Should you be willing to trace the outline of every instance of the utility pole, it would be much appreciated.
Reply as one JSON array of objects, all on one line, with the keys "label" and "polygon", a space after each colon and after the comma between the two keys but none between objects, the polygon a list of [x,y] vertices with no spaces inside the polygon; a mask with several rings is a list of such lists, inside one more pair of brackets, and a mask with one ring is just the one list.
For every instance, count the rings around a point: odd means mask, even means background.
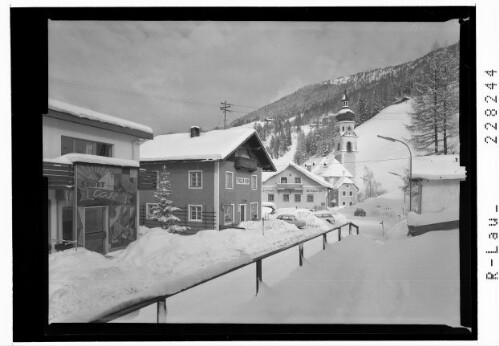
[{"label": "utility pole", "polygon": [[229,112],[233,112],[230,109],[230,107],[233,105],[226,102],[228,101],[223,101],[225,102],[221,102],[221,105],[220,110],[222,110],[224,114],[224,129],[226,129],[226,113]]}]

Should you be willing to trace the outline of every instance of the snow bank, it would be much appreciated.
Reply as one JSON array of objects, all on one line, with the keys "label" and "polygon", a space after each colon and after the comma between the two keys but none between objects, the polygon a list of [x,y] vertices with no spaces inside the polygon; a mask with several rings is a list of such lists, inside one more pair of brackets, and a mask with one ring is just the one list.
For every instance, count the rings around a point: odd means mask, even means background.
[{"label": "snow bank", "polygon": [[404,220],[398,223],[387,232],[385,236],[385,240],[408,239],[408,229],[407,220]]},{"label": "snow bank", "polygon": [[111,124],[136,130],[152,134],[153,132],[150,127],[127,120],[113,116],[97,112],[80,107],[68,104],[57,100],[49,99],[49,109],[53,109],[52,110],[70,114],[74,116]]},{"label": "snow bank", "polygon": [[144,227],[139,228],[140,237],[125,249],[104,256],[81,248],[77,251],[71,249],[49,255],[49,322],[82,321],[91,319],[106,310],[132,299],[176,292],[195,283],[218,274],[235,266],[250,262],[254,258],[322,232],[320,227],[301,230],[294,225],[273,218],[266,222],[266,229],[262,232],[260,221],[242,223],[247,229],[228,229],[221,231],[207,230],[191,235],[172,234],[160,228],[148,229]]},{"label": "snow bank", "polygon": [[457,231],[430,233],[403,241],[397,241],[380,244],[361,236],[349,237],[306,260],[304,266],[296,268],[288,278],[271,287],[264,285],[259,295],[250,301],[233,309],[224,319],[233,323],[318,323],[431,324],[460,325],[459,236]]},{"label": "snow bank", "polygon": [[430,213],[418,214],[414,212],[409,212],[407,217],[408,225],[411,226],[420,226],[441,223],[454,221],[459,220],[459,208],[457,207],[455,208],[450,208],[438,213]]}]

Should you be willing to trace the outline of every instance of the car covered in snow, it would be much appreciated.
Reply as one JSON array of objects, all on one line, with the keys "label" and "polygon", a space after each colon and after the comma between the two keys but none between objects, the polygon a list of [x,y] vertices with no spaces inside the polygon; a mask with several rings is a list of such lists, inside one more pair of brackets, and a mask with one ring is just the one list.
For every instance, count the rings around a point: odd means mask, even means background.
[{"label": "car covered in snow", "polygon": [[354,212],[354,216],[366,216],[366,214],[365,210],[361,208],[357,208]]},{"label": "car covered in snow", "polygon": [[331,224],[333,224],[335,223],[335,219],[332,213],[328,211],[318,211],[313,214],[317,217],[323,219]]},{"label": "car covered in snow", "polygon": [[277,219],[296,225],[299,228],[303,228],[306,226],[306,222],[302,220],[297,218],[295,215],[289,214],[282,214],[277,217]]},{"label": "car covered in snow", "polygon": [[262,202],[262,215],[273,214],[275,214],[276,210],[277,209],[275,204],[271,202]]}]

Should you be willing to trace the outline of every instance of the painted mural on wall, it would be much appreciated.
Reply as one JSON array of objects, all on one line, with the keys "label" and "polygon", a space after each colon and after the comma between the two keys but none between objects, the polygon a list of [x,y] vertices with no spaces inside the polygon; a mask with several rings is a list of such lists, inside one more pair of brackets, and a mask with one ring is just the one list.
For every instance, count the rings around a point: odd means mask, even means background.
[{"label": "painted mural on wall", "polygon": [[106,207],[103,220],[106,224],[104,230],[108,250],[124,247],[129,243],[136,239],[136,205],[137,191],[138,169],[132,168],[113,167],[82,164],[75,165],[76,172],[78,219],[77,225],[79,244],[83,243],[83,237],[90,237],[97,238],[92,229],[84,229],[85,211],[92,207],[97,207],[102,206]]}]

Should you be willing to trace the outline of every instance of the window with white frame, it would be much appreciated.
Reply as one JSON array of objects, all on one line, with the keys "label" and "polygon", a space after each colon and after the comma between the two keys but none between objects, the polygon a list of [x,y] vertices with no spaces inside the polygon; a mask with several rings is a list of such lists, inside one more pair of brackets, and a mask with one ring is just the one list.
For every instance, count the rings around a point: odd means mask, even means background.
[{"label": "window with white frame", "polygon": [[287,182],[287,177],[282,177],[281,176],[280,181],[282,184],[286,184]]},{"label": "window with white frame", "polygon": [[268,194],[268,202],[274,202],[274,194]]},{"label": "window with white frame", "polygon": [[189,184],[188,185],[189,189],[202,189],[202,172],[203,171],[199,170],[188,171],[189,180]]},{"label": "window with white frame", "polygon": [[301,202],[301,195],[299,194],[295,194],[294,197],[294,201],[297,202]]},{"label": "window with white frame", "polygon": [[252,175],[251,178],[251,189],[253,190],[257,190],[258,186],[256,185],[258,185],[257,180],[257,175]]},{"label": "window with white frame", "polygon": [[300,184],[301,182],[301,177],[295,177],[294,181],[295,179],[295,183],[296,183]]},{"label": "window with white frame", "polygon": [[225,174],[225,188],[228,189],[233,189],[234,187],[234,173],[229,171],[226,171]]},{"label": "window with white frame", "polygon": [[349,196],[353,196],[353,192],[351,190],[349,193]]},{"label": "window with white frame", "polygon": [[289,194],[283,194],[283,202],[289,202]]},{"label": "window with white frame", "polygon": [[346,196],[346,191],[343,191],[342,194],[342,196]]},{"label": "window with white frame", "polygon": [[188,215],[189,221],[197,222],[201,222],[202,220],[202,205],[188,205]]},{"label": "window with white frame", "polygon": [[146,217],[147,219],[151,219],[154,215],[153,210],[154,207],[158,206],[158,203],[146,203]]}]

